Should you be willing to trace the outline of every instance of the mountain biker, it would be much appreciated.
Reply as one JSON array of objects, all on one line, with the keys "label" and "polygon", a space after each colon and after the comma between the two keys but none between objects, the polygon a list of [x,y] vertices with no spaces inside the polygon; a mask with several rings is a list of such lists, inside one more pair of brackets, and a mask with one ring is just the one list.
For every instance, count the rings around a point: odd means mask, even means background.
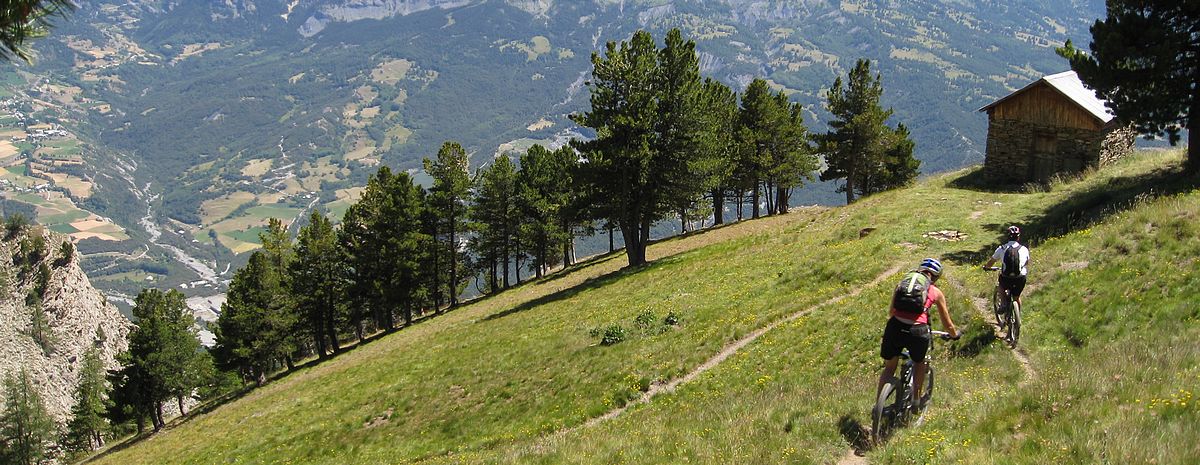
[{"label": "mountain biker", "polygon": [[[993,265],[999,260],[1004,266],[1000,269],[999,282],[1001,289],[1006,290],[1014,301],[1023,306],[1021,299],[1021,295],[1027,283],[1027,266],[1030,260],[1030,250],[1019,242],[1021,232],[1019,226],[1013,225],[1007,228],[1009,241],[998,247],[988,262],[984,265],[984,269],[994,270]],[[1016,255],[1006,260],[1005,256],[1011,253]]]},{"label": "mountain biker", "polygon": [[934,258],[925,258],[914,272],[924,275],[929,279],[923,309],[920,313],[911,313],[897,309],[897,296],[893,295],[888,321],[882,338],[880,355],[885,361],[876,392],[880,392],[888,380],[893,377],[899,361],[899,355],[903,349],[907,348],[914,363],[914,409],[921,409],[919,396],[926,376],[926,354],[930,344],[929,311],[930,307],[937,306],[941,321],[952,339],[957,339],[960,335],[950,316],[944,294],[934,284],[941,275],[943,270],[941,263]]}]

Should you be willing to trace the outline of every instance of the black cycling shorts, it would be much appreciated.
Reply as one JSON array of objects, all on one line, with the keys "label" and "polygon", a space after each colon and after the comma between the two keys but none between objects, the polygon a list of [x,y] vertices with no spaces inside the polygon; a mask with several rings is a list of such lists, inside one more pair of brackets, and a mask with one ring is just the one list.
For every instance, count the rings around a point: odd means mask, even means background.
[{"label": "black cycling shorts", "polygon": [[913,360],[919,362],[924,360],[931,341],[930,327],[926,324],[911,325],[900,321],[895,318],[889,318],[881,342],[880,356],[885,360],[889,360],[898,356],[903,349],[907,348]]},{"label": "black cycling shorts", "polygon": [[1027,282],[1027,276],[1015,276],[1017,277],[999,276],[999,286],[1003,289],[1007,290],[1013,299],[1016,299],[1020,297]]}]

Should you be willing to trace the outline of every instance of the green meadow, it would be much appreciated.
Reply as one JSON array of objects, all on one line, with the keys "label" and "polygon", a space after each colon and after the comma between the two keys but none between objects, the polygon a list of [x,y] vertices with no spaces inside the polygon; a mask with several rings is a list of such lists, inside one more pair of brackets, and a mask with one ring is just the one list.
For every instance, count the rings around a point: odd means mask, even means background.
[{"label": "green meadow", "polygon": [[[204,409],[151,438],[117,445],[92,460],[101,464],[216,463],[834,463],[858,453],[871,463],[1189,463],[1200,455],[1200,408],[1192,396],[1200,374],[1200,308],[1194,304],[1200,285],[1200,197],[1196,179],[1179,174],[1180,152],[1149,151],[1081,179],[1005,192],[980,187],[972,170],[937,176],[909,188],[869,197],[847,207],[798,209],[785,215],[725,226],[653,244],[648,267],[623,270],[624,256],[598,257],[574,268],[475,302],[359,346],[321,364],[311,364],[219,406]],[[885,444],[869,444],[870,412],[879,365],[878,344],[896,271],[911,268],[924,256],[940,257],[948,268],[941,284],[964,338],[935,345],[936,393],[922,424],[902,429]],[[1010,223],[1021,224],[1034,248],[1020,351],[1027,368],[995,334],[985,307],[995,276],[979,269]],[[926,232],[960,230],[965,240],[941,241]],[[621,335],[619,343],[601,345],[604,335]],[[733,343],[739,346],[725,358],[714,358]]]}]

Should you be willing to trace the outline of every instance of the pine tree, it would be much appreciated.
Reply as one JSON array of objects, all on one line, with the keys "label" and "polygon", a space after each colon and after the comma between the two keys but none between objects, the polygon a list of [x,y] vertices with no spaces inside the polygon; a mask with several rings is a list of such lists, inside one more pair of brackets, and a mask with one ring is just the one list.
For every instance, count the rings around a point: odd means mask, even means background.
[{"label": "pine tree", "polygon": [[41,463],[47,455],[47,445],[55,438],[55,425],[48,412],[41,396],[34,385],[27,371],[23,368],[16,374],[9,374],[4,381],[5,397],[4,409],[0,418],[0,438],[3,442],[3,450],[0,450],[0,459],[4,459],[4,463],[31,465]]},{"label": "pine tree", "polygon": [[[848,77],[848,83],[844,86],[841,77],[837,78],[829,91],[827,108],[835,119],[829,123],[831,130],[819,138],[820,152],[824,154],[827,167],[820,177],[822,181],[845,179],[845,184],[838,190],[846,193],[848,203],[852,203],[857,195],[864,195],[901,186],[916,178],[915,161],[911,156],[911,142],[907,137],[907,131],[893,130],[884,123],[894,113],[879,106],[882,88],[880,75],[871,76],[869,60],[859,59]],[[893,168],[894,173],[884,175],[880,173]],[[901,157],[887,162],[888,156]],[[896,145],[910,145],[907,149]]]},{"label": "pine tree", "polygon": [[328,351],[336,352],[340,350],[337,329],[343,320],[344,306],[341,299],[345,292],[344,265],[338,246],[336,233],[329,219],[315,210],[311,215],[309,224],[300,230],[295,251],[295,259],[289,268],[291,291],[297,303],[299,314],[305,321],[308,333],[312,337],[316,353],[319,358],[325,358]]},{"label": "pine tree", "polygon": [[429,205],[438,219],[437,236],[440,246],[437,254],[444,255],[447,268],[447,281],[444,286],[448,293],[450,306],[456,306],[463,276],[459,274],[463,258],[459,242],[465,233],[466,211],[471,183],[469,172],[469,161],[465,151],[459,143],[447,141],[440,148],[435,159],[426,158],[423,163],[425,171],[434,179],[429,194]]},{"label": "pine tree", "polygon": [[592,204],[591,216],[617,223],[622,231],[629,266],[643,265],[651,224],[679,211],[680,205],[694,200],[705,191],[706,175],[695,171],[702,163],[695,158],[706,154],[702,142],[704,130],[700,79],[693,41],[684,42],[678,31],[668,32],[666,46],[660,53],[649,33],[638,30],[628,42],[608,43],[603,57],[598,53],[592,54],[593,72],[591,107],[588,112],[572,115],[573,122],[596,131],[597,137],[590,141],[573,143],[583,154],[577,182],[584,200]]},{"label": "pine tree", "polygon": [[570,173],[574,165],[574,152],[568,148],[553,152],[540,145],[533,145],[521,159],[521,168],[518,174],[518,204],[522,214],[521,231],[529,255],[533,257],[532,267],[539,278],[551,267],[550,253],[559,245],[570,241],[570,228],[571,220],[568,214],[568,205],[571,201],[571,182]]},{"label": "pine tree", "polygon": [[131,377],[130,381],[146,383],[139,389],[145,389],[136,400],[153,404],[153,409],[150,413],[156,431],[164,426],[163,405],[166,400],[173,398],[177,401],[180,413],[184,413],[183,399],[191,396],[193,390],[203,383],[201,367],[207,354],[200,351],[199,342],[192,331],[194,319],[182,293],[175,290],[164,292],[154,289],[145,289],[136,297],[133,313],[139,324],[130,334],[128,363],[136,367],[137,376]]},{"label": "pine tree", "polygon": [[252,253],[246,266],[235,272],[214,333],[217,342],[212,352],[219,368],[237,371],[260,386],[277,366],[290,364],[290,357],[296,350],[296,338],[294,331],[298,324],[296,312],[288,307],[290,290],[283,283],[284,277],[267,248]]},{"label": "pine tree", "polygon": [[736,93],[718,81],[706,78],[703,89],[703,114],[706,118],[706,130],[704,136],[702,149],[707,153],[703,158],[708,164],[701,170],[709,175],[707,185],[709,189],[709,198],[712,204],[714,225],[724,224],[724,215],[725,201],[728,191],[733,188],[734,172],[738,159],[738,144],[734,136],[738,131],[738,110]]},{"label": "pine tree", "polygon": [[0,56],[5,60],[11,60],[15,58],[28,62],[32,61],[30,51],[27,47],[27,41],[47,35],[53,18],[65,16],[67,12],[75,8],[75,3],[69,0],[9,0],[0,11]]},{"label": "pine tree", "polygon": [[1083,82],[1095,89],[1098,95],[1106,100],[1116,116],[1134,125],[1137,131],[1148,136],[1166,136],[1173,146],[1179,141],[1182,127],[1188,130],[1188,151],[1186,167],[1189,172],[1200,171],[1200,88],[1200,10],[1195,1],[1163,0],[1110,0],[1106,2],[1107,16],[1103,21],[1098,20],[1089,28],[1092,35],[1091,54],[1075,48],[1070,40],[1057,52],[1068,60]]},{"label": "pine tree", "polygon": [[79,452],[88,452],[104,446],[104,436],[108,429],[108,423],[104,415],[110,407],[108,396],[108,388],[105,378],[105,371],[97,349],[93,347],[85,351],[80,368],[79,380],[67,432],[67,445],[69,449]]},{"label": "pine tree", "polygon": [[489,287],[492,291],[499,290],[501,283],[505,289],[510,286],[509,272],[516,229],[519,225],[516,208],[517,170],[508,155],[502,155],[486,168],[480,169],[476,177],[476,200],[472,205],[470,212],[477,239],[475,243],[475,254],[483,258],[489,268]]},{"label": "pine tree", "polygon": [[[351,307],[364,306],[370,309],[376,328],[389,331],[395,328],[394,311],[401,310],[406,324],[411,324],[414,314],[428,299],[426,272],[435,273],[422,268],[429,252],[429,237],[422,231],[425,199],[424,191],[404,172],[394,174],[386,167],[382,167],[370,180],[361,198],[348,210],[338,235],[338,240],[349,267],[348,285],[354,298]],[[355,322],[356,330],[361,335],[361,323]],[[352,310],[351,319],[356,320],[359,316]]]}]

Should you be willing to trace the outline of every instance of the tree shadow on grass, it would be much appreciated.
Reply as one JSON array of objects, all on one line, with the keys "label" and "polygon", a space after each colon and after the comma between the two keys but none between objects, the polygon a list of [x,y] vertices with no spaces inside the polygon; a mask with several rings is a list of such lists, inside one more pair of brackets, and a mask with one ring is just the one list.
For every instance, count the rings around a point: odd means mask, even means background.
[{"label": "tree shadow on grass", "polygon": [[662,264],[661,260],[636,267],[628,267],[609,273],[589,278],[578,284],[525,302],[506,310],[489,315],[479,320],[482,322],[494,320],[515,314],[543,305],[573,297],[585,291],[603,287],[613,283],[626,276],[632,275]]},{"label": "tree shadow on grass", "polygon": [[847,442],[854,450],[856,455],[862,456],[866,451],[871,449],[872,443],[871,434],[869,428],[853,417],[849,414],[844,414],[838,421],[838,426],[839,432]]},{"label": "tree shadow on grass", "polygon": [[[1051,206],[1022,223],[1022,242],[1032,247],[1052,238],[1087,228],[1153,199],[1190,191],[1200,187],[1200,176],[1185,174],[1180,163],[1170,163],[1145,174],[1115,177],[1069,195],[1057,204]],[[959,250],[944,255],[947,260],[962,265],[977,265],[987,260],[996,246],[1007,240],[1002,225],[994,225],[998,240],[977,250]],[[977,186],[979,171],[975,170],[950,183],[951,187],[980,190]]]}]

